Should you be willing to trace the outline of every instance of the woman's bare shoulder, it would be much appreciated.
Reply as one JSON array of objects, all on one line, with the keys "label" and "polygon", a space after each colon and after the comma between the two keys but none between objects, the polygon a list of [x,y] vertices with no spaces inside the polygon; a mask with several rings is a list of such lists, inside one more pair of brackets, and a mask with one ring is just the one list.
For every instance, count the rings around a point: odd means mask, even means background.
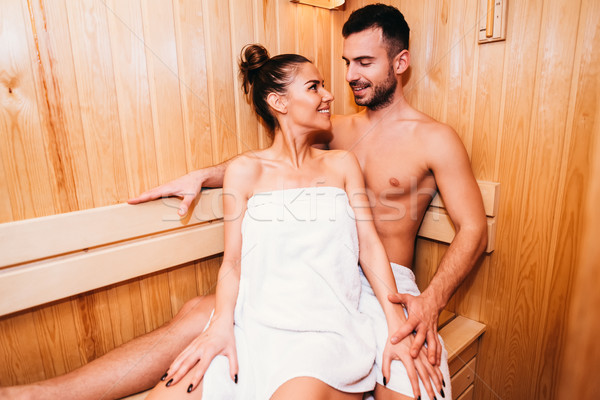
[{"label": "woman's bare shoulder", "polygon": [[238,189],[247,192],[258,179],[262,170],[260,152],[246,152],[236,157],[228,166],[225,175],[224,187],[230,187],[234,186]]}]

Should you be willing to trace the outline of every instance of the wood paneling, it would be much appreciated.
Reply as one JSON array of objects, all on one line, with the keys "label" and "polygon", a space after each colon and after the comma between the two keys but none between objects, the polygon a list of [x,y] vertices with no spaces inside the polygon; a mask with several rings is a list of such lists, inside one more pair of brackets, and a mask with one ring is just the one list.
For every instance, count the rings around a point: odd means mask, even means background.
[{"label": "wood paneling", "polygon": [[[237,59],[244,43],[263,42],[272,54],[298,51],[301,36],[315,38],[307,45],[328,81],[331,77],[331,12],[277,0],[219,1],[168,0],[150,4],[145,1],[1,0],[0,15],[0,222],[6,222],[120,203],[127,198],[190,171],[227,159],[238,153],[267,145],[270,140],[239,89]],[[0,319],[0,385],[28,382],[65,373],[170,319],[189,297],[213,292],[221,259],[217,257],[120,284]],[[300,12],[313,16],[310,32],[297,25]]]},{"label": "wood paneling", "polygon": [[[314,59],[335,96],[334,112],[347,114],[357,110],[343,76],[341,25],[354,9],[375,1],[348,0],[344,10],[325,11],[283,0],[210,1],[167,0],[151,4],[144,1],[0,0],[0,221],[4,222],[113,204],[188,171],[227,159],[241,151],[266,146],[270,141],[239,90],[236,61],[243,43],[263,42],[272,54],[298,51]],[[582,315],[577,302],[569,311],[574,277],[588,273],[578,255],[587,216],[583,204],[599,156],[594,134],[598,136],[600,61],[593,45],[599,41],[600,8],[595,0],[512,0],[509,7],[507,41],[476,45],[477,2],[465,0],[386,1],[402,10],[411,26],[411,68],[405,79],[405,91],[410,103],[455,128],[466,147],[477,179],[502,183],[495,253],[485,257],[453,298],[449,308],[487,325],[477,360],[475,399],[555,398],[564,344],[572,345],[566,332],[568,318]],[[0,320],[0,384],[27,382],[63,373],[168,320],[189,297],[213,291],[220,258],[214,258],[41,307]],[[422,284],[429,279],[447,248],[443,244],[417,241],[417,279]]]},{"label": "wood paneling", "polygon": [[[568,319],[572,280],[576,270],[581,229],[586,217],[582,203],[591,178],[593,160],[600,156],[593,149],[593,127],[597,126],[600,60],[591,47],[598,39],[599,7],[592,1],[539,0],[510,2],[507,41],[482,45],[476,45],[477,2],[428,0],[424,2],[394,1],[387,2],[400,8],[411,27],[411,68],[405,80],[405,92],[411,104],[453,127],[459,134],[470,156],[476,178],[500,182],[502,186],[495,253],[485,256],[451,301],[449,307],[460,314],[483,322],[488,327],[479,351],[474,399],[555,399],[563,343]],[[418,283],[422,285],[431,277],[446,249],[445,245],[418,240],[415,264]],[[336,101],[344,105],[352,102],[340,76],[334,76]],[[345,13],[372,1],[348,1]],[[344,112],[352,112],[352,106],[342,107]]]}]

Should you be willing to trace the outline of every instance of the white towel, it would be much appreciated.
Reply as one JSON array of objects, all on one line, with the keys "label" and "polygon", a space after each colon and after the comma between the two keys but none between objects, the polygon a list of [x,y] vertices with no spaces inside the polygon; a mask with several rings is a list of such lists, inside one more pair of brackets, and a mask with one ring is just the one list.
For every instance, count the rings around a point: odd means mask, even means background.
[{"label": "white towel", "polygon": [[257,194],[250,198],[242,226],[243,239],[240,290],[235,312],[235,332],[240,370],[238,384],[233,384],[228,373],[228,361],[222,357],[215,359],[204,379],[204,399],[269,399],[280,385],[293,378],[303,376],[314,377],[337,389],[348,392],[364,392],[372,389],[376,383],[373,365],[375,357],[375,338],[368,317],[358,312],[361,284],[358,263],[358,246],[355,218],[344,190],[336,187],[315,187],[274,191]]}]

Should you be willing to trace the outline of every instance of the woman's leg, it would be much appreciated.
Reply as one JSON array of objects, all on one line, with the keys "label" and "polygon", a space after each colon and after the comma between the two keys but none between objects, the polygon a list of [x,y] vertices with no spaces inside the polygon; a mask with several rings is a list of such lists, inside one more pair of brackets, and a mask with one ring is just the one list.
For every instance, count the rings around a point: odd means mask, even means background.
[{"label": "woman's leg", "polygon": [[130,341],[89,363],[67,374],[47,380],[28,385],[4,388],[0,388],[0,399],[34,399],[38,400],[47,399],[117,399],[152,387],[161,377],[174,359],[195,337],[199,335],[206,324],[214,307],[214,295],[195,298],[187,302],[172,320],[155,330]]},{"label": "woman's leg", "polygon": [[414,400],[414,398],[409,396],[403,395],[386,388],[383,385],[377,384],[375,389],[374,394],[376,400]]},{"label": "woman's leg", "polygon": [[270,400],[303,400],[307,399],[316,400],[361,400],[363,395],[360,393],[348,393],[340,391],[315,378],[309,377],[299,377],[290,380],[281,385],[272,396]]}]

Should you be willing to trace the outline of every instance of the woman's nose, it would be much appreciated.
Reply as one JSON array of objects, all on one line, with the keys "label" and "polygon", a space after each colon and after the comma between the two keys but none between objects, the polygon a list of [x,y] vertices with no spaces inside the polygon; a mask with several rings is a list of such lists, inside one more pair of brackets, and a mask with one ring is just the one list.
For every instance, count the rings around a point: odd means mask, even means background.
[{"label": "woman's nose", "polygon": [[333,101],[334,97],[333,94],[326,89],[323,88],[323,92],[322,99],[323,102],[329,102]]}]

